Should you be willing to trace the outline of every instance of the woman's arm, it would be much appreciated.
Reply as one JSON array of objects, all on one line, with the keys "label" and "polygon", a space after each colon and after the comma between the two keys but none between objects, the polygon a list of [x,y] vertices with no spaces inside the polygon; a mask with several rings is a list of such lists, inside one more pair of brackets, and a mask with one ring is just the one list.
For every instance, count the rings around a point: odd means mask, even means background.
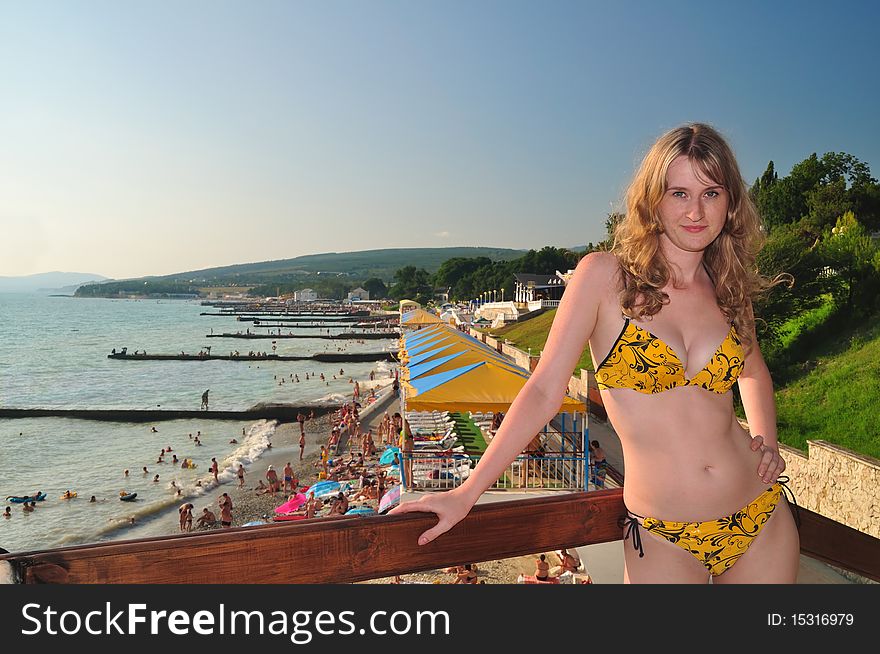
[{"label": "woman's arm", "polygon": [[738,380],[740,393],[750,431],[753,437],[751,446],[754,451],[762,450],[763,454],[756,474],[765,482],[775,481],[785,468],[785,462],[778,452],[776,409],[772,379],[760,351],[755,333],[753,328],[752,333],[752,348],[746,357],[743,370]]},{"label": "woman's arm", "polygon": [[461,486],[442,494],[427,494],[417,501],[399,505],[391,513],[398,514],[416,511],[433,512],[438,515],[438,524],[421,535],[419,543],[424,545],[449,529],[464,517],[483,492],[496,481],[505,469],[558,411],[574,368],[595,328],[601,300],[617,272],[617,262],[613,256],[605,252],[589,254],[582,259],[566,289],[556,315],[538,366],[514,401],[478,465]]},{"label": "woman's arm", "polygon": [[458,490],[472,503],[496,481],[506,468],[535,437],[536,433],[558,413],[572,373],[595,327],[601,298],[617,266],[616,259],[607,253],[593,253],[582,258],[564,293],[537,367],[514,401],[478,465]]}]

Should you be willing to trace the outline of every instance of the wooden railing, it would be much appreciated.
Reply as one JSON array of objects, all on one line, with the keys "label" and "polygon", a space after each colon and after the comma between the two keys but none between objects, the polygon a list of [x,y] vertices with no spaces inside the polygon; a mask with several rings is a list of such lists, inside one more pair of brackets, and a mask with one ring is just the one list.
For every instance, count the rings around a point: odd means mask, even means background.
[{"label": "wooden railing", "polygon": [[[417,536],[436,522],[433,514],[413,514],[397,516],[321,518],[290,523],[70,547],[44,551],[0,555],[10,563],[18,583],[344,583],[432,569],[450,565],[499,559],[557,549],[618,540],[623,536],[617,521],[623,514],[622,488],[478,505],[450,531],[426,546],[417,546]],[[880,582],[880,540],[801,508],[800,536],[802,553]]]}]

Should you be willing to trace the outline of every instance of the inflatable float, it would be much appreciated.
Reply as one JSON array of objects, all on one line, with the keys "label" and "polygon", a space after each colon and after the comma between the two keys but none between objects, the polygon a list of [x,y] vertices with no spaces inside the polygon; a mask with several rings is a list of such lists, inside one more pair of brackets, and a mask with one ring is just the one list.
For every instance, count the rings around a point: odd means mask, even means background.
[{"label": "inflatable float", "polygon": [[75,498],[77,497],[77,492],[73,491],[75,492],[69,492],[61,494],[60,499],[64,499],[63,500]]},{"label": "inflatable float", "polygon": [[366,506],[359,506],[351,508],[347,511],[346,511],[345,515],[359,515],[363,516],[372,515],[376,515],[376,511],[372,507]]},{"label": "inflatable float", "polygon": [[46,496],[46,492],[41,492],[34,495],[28,496],[7,496],[6,499],[8,502],[17,503],[21,503],[35,501],[41,501],[45,500]]},{"label": "inflatable float", "polygon": [[307,517],[303,514],[281,514],[273,516],[273,521],[277,522],[303,520]]},{"label": "inflatable float", "polygon": [[136,491],[135,493],[121,493],[119,499],[122,501],[127,501],[125,502],[133,501],[136,499],[137,495]]}]

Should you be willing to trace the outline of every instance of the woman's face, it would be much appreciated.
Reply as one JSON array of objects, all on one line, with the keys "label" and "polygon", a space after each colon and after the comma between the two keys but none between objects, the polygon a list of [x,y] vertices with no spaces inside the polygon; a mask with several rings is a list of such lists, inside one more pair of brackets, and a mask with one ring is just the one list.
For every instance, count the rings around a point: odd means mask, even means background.
[{"label": "woman's face", "polygon": [[715,240],[720,233],[726,221],[729,201],[729,194],[723,186],[705,177],[686,156],[679,156],[670,165],[667,172],[667,188],[658,207],[658,211],[663,229],[661,240],[665,237],[671,245],[681,250],[692,252],[702,251]]}]

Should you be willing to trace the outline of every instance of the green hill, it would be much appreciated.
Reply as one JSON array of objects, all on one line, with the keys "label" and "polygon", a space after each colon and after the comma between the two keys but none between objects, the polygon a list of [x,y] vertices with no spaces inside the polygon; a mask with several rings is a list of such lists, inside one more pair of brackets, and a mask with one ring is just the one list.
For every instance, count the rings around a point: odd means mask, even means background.
[{"label": "green hill", "polygon": [[456,257],[487,257],[493,260],[510,260],[522,256],[527,251],[503,248],[481,247],[446,247],[442,248],[400,248],[306,255],[289,259],[235,265],[178,273],[157,278],[166,281],[184,281],[202,284],[217,283],[259,284],[301,280],[311,274],[343,275],[364,279],[375,276],[390,283],[396,270],[410,265],[425,269],[433,274],[445,260]]},{"label": "green hill", "polygon": [[371,278],[379,278],[390,286],[397,270],[407,266],[423,268],[431,275],[448,259],[486,257],[494,261],[506,261],[519,258],[528,251],[491,247],[447,247],[443,248],[401,248],[307,255],[289,259],[232,265],[178,273],[162,276],[153,276],[85,285],[77,290],[76,295],[82,297],[114,297],[118,295],[137,295],[171,297],[198,296],[206,289],[224,287],[246,290],[253,287],[255,294],[269,295],[307,287],[315,288],[322,297],[345,297],[345,292]]}]

